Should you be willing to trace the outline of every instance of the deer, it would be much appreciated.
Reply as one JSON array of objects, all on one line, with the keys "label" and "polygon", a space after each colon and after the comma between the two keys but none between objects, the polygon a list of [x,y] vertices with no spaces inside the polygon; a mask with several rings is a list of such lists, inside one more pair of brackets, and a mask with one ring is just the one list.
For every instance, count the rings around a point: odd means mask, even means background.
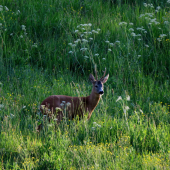
[{"label": "deer", "polygon": [[[87,119],[90,119],[92,113],[98,104],[102,95],[104,94],[104,85],[102,84],[106,83],[109,77],[109,73],[107,76],[105,76],[106,72],[106,67],[103,76],[98,80],[97,72],[95,68],[95,72],[96,80],[92,74],[89,75],[89,78],[93,86],[92,91],[90,95],[86,97],[76,97],[61,95],[52,95],[46,98],[41,104],[40,109],[42,114],[47,116],[51,119],[51,115],[55,115],[55,119],[57,122],[57,124],[59,124],[63,118],[64,114],[63,113],[64,108],[66,108],[67,115],[70,120],[72,120],[77,116],[79,116],[79,118],[82,118],[86,112],[87,116]],[[37,129],[39,132],[41,124]]]}]

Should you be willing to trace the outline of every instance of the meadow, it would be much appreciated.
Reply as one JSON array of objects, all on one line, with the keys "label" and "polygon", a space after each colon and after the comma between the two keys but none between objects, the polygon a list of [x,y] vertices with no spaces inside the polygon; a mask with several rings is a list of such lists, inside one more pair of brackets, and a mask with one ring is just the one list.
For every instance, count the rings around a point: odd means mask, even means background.
[{"label": "meadow", "polygon": [[[79,169],[111,170],[118,169],[155,169],[170,169],[170,93],[169,89],[170,71],[170,0],[157,1],[149,0],[123,1],[113,0],[54,0],[31,0],[27,1],[19,0],[1,0],[0,5],[0,169],[4,170],[57,169],[66,169],[70,170]],[[43,123],[43,129],[38,133],[35,128],[43,121],[43,116],[39,110],[41,102],[50,95],[87,96],[91,93],[92,86],[88,79],[90,73],[94,73],[95,64],[97,67],[98,75],[102,75],[105,68],[110,77],[105,85],[105,93],[94,111],[90,120],[82,119],[68,120],[66,116],[57,127],[54,121]]]}]

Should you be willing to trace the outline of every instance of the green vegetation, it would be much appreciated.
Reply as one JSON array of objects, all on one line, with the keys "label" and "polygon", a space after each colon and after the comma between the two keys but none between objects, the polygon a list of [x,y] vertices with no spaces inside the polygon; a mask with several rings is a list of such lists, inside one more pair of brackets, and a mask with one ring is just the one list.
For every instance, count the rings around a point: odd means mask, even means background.
[{"label": "green vegetation", "polygon": [[[2,0],[0,6],[0,169],[95,169],[170,169],[170,115],[169,111],[170,101],[169,81],[170,77],[170,0],[162,1],[132,1],[95,0],[91,1],[87,0],[40,0]],[[102,71],[106,67],[110,76],[105,86],[105,93],[89,121],[85,117],[82,121],[64,119],[59,126],[55,126],[55,122],[45,122],[43,129],[40,133],[36,133],[36,128],[44,119],[39,110],[40,103],[47,97],[53,94],[60,94],[72,96],[86,96],[90,94],[92,85],[88,81],[89,73],[94,73],[94,65],[97,64],[98,74],[102,75]]]}]

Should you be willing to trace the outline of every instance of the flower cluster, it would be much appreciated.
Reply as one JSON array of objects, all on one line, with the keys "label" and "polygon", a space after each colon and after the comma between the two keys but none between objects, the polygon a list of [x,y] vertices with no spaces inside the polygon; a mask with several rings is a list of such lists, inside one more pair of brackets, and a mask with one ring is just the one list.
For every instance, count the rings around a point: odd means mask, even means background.
[{"label": "flower cluster", "polygon": [[93,122],[93,124],[94,126],[90,129],[94,130],[98,127],[101,128],[101,125],[100,125],[95,122]]},{"label": "flower cluster", "polygon": [[[80,37],[73,42],[75,43],[68,43],[68,45],[72,47],[72,51],[71,49],[68,53],[74,55],[76,55],[76,51],[77,53],[76,47],[79,46],[80,48],[80,52],[82,52],[85,60],[89,58],[91,58],[93,57],[88,55],[92,55],[90,51],[89,53],[90,48],[89,50],[89,44],[87,44],[95,39],[95,35],[98,34],[99,34],[100,29],[98,27],[97,30],[92,29],[92,24],[90,23],[87,24],[82,24],[78,25],[76,30],[74,32],[76,35],[76,37]],[[94,56],[98,56],[98,54],[94,54]]]}]

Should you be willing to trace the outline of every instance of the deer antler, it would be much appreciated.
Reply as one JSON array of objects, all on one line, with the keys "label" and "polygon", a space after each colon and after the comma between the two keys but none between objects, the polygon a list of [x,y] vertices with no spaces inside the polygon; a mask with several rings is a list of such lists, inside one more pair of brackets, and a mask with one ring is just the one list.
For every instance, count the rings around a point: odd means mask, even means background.
[{"label": "deer antler", "polygon": [[95,66],[95,70],[96,80],[98,80],[97,73],[96,64]]},{"label": "deer antler", "polygon": [[106,67],[104,72],[103,70],[104,73],[102,77],[99,79],[102,80],[103,79],[106,73]]}]

